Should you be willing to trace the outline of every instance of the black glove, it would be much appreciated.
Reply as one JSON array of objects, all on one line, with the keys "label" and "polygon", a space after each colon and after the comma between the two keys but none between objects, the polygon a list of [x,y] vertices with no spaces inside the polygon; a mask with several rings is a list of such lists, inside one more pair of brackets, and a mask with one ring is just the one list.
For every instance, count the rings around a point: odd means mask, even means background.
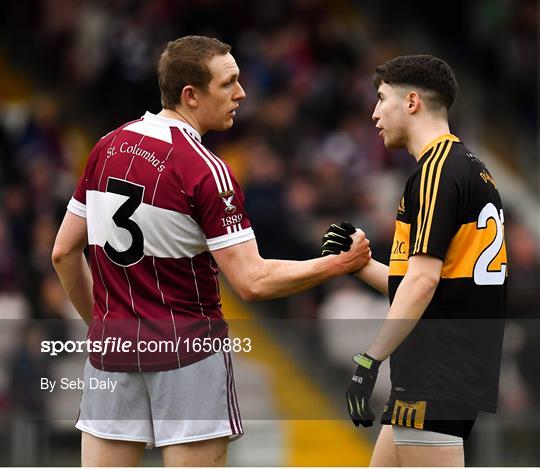
[{"label": "black glove", "polygon": [[366,354],[358,354],[353,357],[353,361],[358,364],[357,368],[346,391],[347,408],[353,423],[358,427],[360,423],[365,427],[372,426],[375,417],[369,405],[369,401],[372,394],[381,362],[370,357]]},{"label": "black glove", "polygon": [[342,251],[346,252],[349,251],[352,241],[351,235],[355,233],[356,229],[352,224],[346,221],[340,223],[340,225],[332,224],[323,237],[322,242],[322,247],[321,256],[333,254],[339,255]]}]

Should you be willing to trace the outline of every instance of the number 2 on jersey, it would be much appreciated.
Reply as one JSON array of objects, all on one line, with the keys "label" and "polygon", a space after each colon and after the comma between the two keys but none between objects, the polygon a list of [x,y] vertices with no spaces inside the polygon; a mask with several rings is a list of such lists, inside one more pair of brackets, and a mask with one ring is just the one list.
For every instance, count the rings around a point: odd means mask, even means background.
[{"label": "number 2 on jersey", "polygon": [[494,219],[496,226],[496,230],[495,237],[491,243],[485,248],[478,258],[475,264],[473,273],[474,277],[474,282],[478,285],[503,285],[505,280],[507,264],[501,264],[501,268],[497,271],[489,270],[489,266],[501,250],[504,241],[503,230],[504,217],[502,209],[498,213],[497,209],[493,203],[489,203],[484,206],[479,215],[477,222],[477,229],[486,229],[488,224],[488,219]]},{"label": "number 2 on jersey", "polygon": [[118,209],[112,217],[115,224],[120,228],[126,229],[130,234],[133,241],[127,250],[121,251],[116,250],[108,241],[105,243],[104,250],[110,260],[119,265],[125,267],[135,264],[141,260],[144,256],[144,237],[142,231],[138,225],[130,218],[142,202],[144,193],[144,186],[139,185],[123,180],[109,177],[107,183],[106,191],[129,197]]}]

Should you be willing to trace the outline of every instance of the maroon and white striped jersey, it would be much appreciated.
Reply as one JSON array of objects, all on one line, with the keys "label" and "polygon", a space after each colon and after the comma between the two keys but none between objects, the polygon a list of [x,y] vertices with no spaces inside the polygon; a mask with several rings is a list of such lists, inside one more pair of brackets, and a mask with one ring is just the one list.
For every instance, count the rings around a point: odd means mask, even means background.
[{"label": "maroon and white striped jersey", "polygon": [[[201,144],[201,137],[192,127],[180,121],[159,116],[147,112],[141,119],[128,123],[103,137],[92,150],[86,167],[68,207],[69,211],[87,220],[90,261],[93,280],[94,310],[88,338],[104,345],[109,337],[109,346],[106,353],[90,352],[90,361],[94,367],[107,371],[158,371],[178,368],[198,361],[212,354],[216,347],[206,352],[193,350],[193,340],[227,338],[228,327],[222,316],[216,264],[210,252],[253,239],[254,234],[245,210],[243,193],[227,165]],[[114,340],[133,344],[128,349],[112,351]]]}]

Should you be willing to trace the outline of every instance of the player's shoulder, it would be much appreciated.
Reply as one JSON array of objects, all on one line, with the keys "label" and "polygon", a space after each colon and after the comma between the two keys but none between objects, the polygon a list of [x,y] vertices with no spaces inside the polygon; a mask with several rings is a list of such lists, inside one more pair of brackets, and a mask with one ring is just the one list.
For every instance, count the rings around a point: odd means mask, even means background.
[{"label": "player's shoulder", "polygon": [[[110,138],[120,134],[131,135],[135,138],[144,138],[146,143],[158,148],[158,150],[164,150],[168,151],[171,147],[171,145],[175,145],[174,138],[175,133],[180,135],[182,130],[188,130],[188,134],[194,136],[198,136],[194,129],[189,126],[178,121],[148,112],[146,112],[142,117],[125,123],[102,138]],[[184,140],[180,137],[180,141]]]},{"label": "player's shoulder", "polygon": [[122,130],[131,124],[139,121],[140,119],[127,122],[116,128],[110,131],[99,138],[94,147],[93,151],[100,150],[107,146],[107,144],[111,143]]},{"label": "player's shoulder", "polygon": [[460,140],[456,138],[454,139],[448,139],[444,144],[446,147],[440,153],[437,159],[442,163],[441,170],[441,175],[444,180],[450,178],[456,181],[464,182],[471,176],[474,166],[483,164],[473,152],[467,148],[465,144]]},{"label": "player's shoulder", "polygon": [[174,130],[173,141],[173,145],[176,150],[183,152],[186,156],[190,158],[190,164],[200,166],[203,168],[208,168],[212,167],[207,162],[214,162],[223,161],[206,146],[202,142],[199,136],[191,132],[189,128],[180,127]]},{"label": "player's shoulder", "polygon": [[173,140],[175,149],[182,152],[182,156],[183,166],[201,176],[214,176],[218,175],[224,179],[230,178],[230,170],[227,164],[218,156],[206,146],[194,135],[189,133],[189,129],[181,128],[177,133],[178,137]]},{"label": "player's shoulder", "polygon": [[452,145],[449,151],[449,154],[452,155],[452,160],[454,160],[456,164],[469,164],[469,162],[473,160],[478,159],[476,155],[470,150],[467,147],[463,141],[459,140],[459,141],[452,142]]},{"label": "player's shoulder", "polygon": [[489,173],[483,161],[461,141],[453,143],[449,156],[445,165],[446,172],[451,175],[453,175],[457,178],[462,179],[470,178],[480,172],[484,172]]},{"label": "player's shoulder", "polygon": [[462,143],[456,147],[456,152],[455,150],[456,157],[456,161],[460,164],[469,166],[480,166],[485,167],[484,163],[476,153],[471,150]]},{"label": "player's shoulder", "polygon": [[465,169],[469,164],[467,155],[469,152],[462,141],[454,141],[449,143],[448,155],[445,159],[444,170],[450,170]]},{"label": "player's shoulder", "polygon": [[432,143],[430,148],[426,151],[419,161],[416,171],[410,177],[408,183],[409,188],[434,184],[446,184],[452,181],[460,185],[466,184],[470,174],[470,161],[472,153],[468,150],[460,139],[453,135],[449,134],[440,137]]}]

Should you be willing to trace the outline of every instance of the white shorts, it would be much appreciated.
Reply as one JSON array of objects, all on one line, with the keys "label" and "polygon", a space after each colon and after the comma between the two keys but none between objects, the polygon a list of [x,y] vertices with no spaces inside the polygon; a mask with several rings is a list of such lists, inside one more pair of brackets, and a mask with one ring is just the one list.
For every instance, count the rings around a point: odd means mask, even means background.
[{"label": "white shorts", "polygon": [[101,438],[128,441],[145,442],[149,448],[223,437],[237,438],[244,434],[235,389],[231,355],[220,352],[191,365],[173,370],[154,372],[109,372],[95,369],[87,359],[84,370],[84,386],[78,421],[75,426],[80,430]]},{"label": "white shorts", "polygon": [[457,436],[431,431],[394,425],[393,426],[393,436],[395,445],[411,446],[463,446],[463,438]]}]

